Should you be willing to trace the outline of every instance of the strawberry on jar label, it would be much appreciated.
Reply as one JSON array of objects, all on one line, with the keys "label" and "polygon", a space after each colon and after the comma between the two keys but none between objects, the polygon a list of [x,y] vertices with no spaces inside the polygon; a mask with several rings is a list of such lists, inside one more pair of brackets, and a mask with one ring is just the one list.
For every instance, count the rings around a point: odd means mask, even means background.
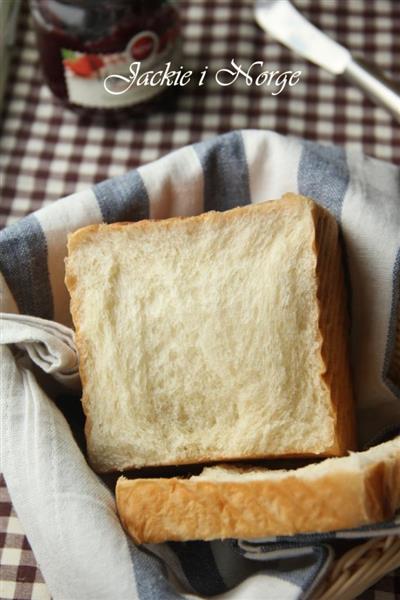
[{"label": "strawberry on jar label", "polygon": [[[163,85],[132,86],[128,92],[120,95],[108,92],[103,82],[111,75],[121,82],[130,77],[130,65],[138,62],[143,70],[160,70],[168,63],[179,65],[181,48],[177,34],[180,26],[179,13],[175,0],[103,0],[29,0],[38,40],[43,71],[47,83],[54,94],[72,108],[85,107],[102,110],[146,104],[151,105],[153,98],[164,91]],[[176,32],[173,38],[169,35],[171,31]]]},{"label": "strawberry on jar label", "polygon": [[156,53],[159,45],[159,40],[158,36],[154,33],[150,31],[145,31],[138,34],[132,39],[128,45],[127,51],[132,59],[136,61],[143,61],[151,59]]}]

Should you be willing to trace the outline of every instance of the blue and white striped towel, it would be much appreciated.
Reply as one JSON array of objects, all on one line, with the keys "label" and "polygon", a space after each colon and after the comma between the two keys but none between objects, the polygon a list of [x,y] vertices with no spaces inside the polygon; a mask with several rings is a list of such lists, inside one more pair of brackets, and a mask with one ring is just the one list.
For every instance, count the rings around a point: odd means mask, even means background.
[{"label": "blue and white striped towel", "polygon": [[90,223],[197,214],[210,209],[224,210],[239,205],[276,198],[288,190],[312,196],[335,215],[342,228],[351,286],[352,354],[361,443],[400,422],[400,391],[390,377],[395,341],[400,282],[400,169],[361,155],[280,136],[274,133],[251,130],[231,133],[177,151],[153,163],[59,201],[19,221],[0,233],[0,257],[2,310],[38,318],[6,316],[2,321],[2,468],[15,507],[55,600],[163,600],[214,595],[228,599],[305,599],[326,570],[332,555],[328,541],[339,536],[355,537],[400,532],[400,520],[364,531],[321,536],[310,535],[251,542],[187,542],[137,548],[127,539],[116,516],[113,495],[89,469],[61,412],[39,387],[28,366],[24,350],[44,370],[58,373],[61,380],[73,382],[74,365],[67,293],[63,283],[67,233]]}]

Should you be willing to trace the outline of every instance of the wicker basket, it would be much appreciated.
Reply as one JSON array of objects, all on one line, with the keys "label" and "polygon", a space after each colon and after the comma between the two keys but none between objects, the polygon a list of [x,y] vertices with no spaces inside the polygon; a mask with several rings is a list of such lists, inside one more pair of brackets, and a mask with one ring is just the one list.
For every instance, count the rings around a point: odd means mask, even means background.
[{"label": "wicker basket", "polygon": [[324,579],[313,594],[313,600],[352,600],[375,583],[390,571],[400,567],[400,536],[396,535],[371,539],[365,543],[356,546],[344,554],[341,558],[334,562]]}]

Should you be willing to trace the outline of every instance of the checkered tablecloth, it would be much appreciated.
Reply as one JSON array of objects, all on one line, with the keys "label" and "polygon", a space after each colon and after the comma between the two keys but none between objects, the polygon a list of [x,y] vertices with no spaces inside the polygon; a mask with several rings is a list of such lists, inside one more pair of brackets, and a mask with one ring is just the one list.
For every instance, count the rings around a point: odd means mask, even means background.
[{"label": "checkered tablecloth", "polygon": [[[188,68],[200,70],[207,64],[211,73],[229,64],[233,57],[244,66],[261,59],[268,70],[302,70],[301,83],[274,97],[266,89],[239,83],[225,88],[218,86],[210,76],[205,87],[184,88],[176,100],[176,104],[138,118],[122,119],[114,116],[106,123],[98,121],[94,116],[79,117],[56,102],[42,82],[34,36],[24,1],[19,25],[0,130],[0,218],[2,227],[59,198],[157,158],[176,148],[232,129],[245,128],[265,128],[314,140],[361,148],[365,153],[400,164],[400,128],[383,109],[374,106],[360,91],[305,62],[263,34],[253,22],[251,0],[185,0],[181,2],[184,40],[184,63]],[[318,26],[355,53],[379,65],[390,75],[400,77],[400,1],[394,0],[296,0],[295,5]],[[2,549],[0,587],[0,599],[48,599],[49,594],[17,517],[13,511],[4,481],[0,479],[0,544]],[[371,590],[361,595],[362,599],[393,600],[400,597],[400,573],[387,576]]]}]

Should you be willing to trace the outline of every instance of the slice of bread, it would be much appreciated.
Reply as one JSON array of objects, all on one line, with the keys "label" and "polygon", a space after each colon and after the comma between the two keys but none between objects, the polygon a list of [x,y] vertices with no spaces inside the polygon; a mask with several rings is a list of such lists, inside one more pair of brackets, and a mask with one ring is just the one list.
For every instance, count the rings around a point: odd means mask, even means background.
[{"label": "slice of bread", "polygon": [[292,471],[258,469],[244,470],[233,467],[213,467],[204,469],[200,475],[185,479],[174,478],[160,479],[118,479],[116,489],[117,508],[124,527],[137,543],[235,538],[253,539],[270,536],[312,532],[323,532],[362,526],[391,518],[400,506],[400,437],[364,452],[354,453],[347,457],[333,458]]},{"label": "slice of bread", "polygon": [[80,360],[89,459],[96,470],[107,471],[154,465],[167,465],[290,455],[340,455],[354,447],[354,419],[348,360],[346,308],[338,231],[334,218],[310,199],[289,194],[280,200],[237,208],[223,213],[211,212],[195,217],[86,227],[74,233],[69,239],[66,282],[72,297],[71,305]]}]

